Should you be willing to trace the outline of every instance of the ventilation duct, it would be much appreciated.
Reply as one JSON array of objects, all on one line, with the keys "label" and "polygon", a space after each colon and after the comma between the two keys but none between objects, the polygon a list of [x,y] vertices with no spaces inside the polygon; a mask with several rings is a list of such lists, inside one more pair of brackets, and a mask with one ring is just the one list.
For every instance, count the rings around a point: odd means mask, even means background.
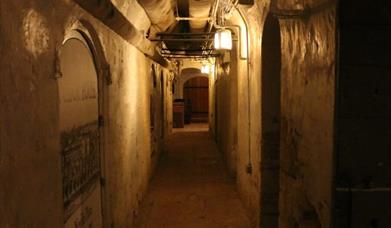
[{"label": "ventilation duct", "polygon": [[151,31],[153,37],[155,33],[159,32],[163,32],[169,29],[176,22],[173,10],[172,9],[172,4],[170,0],[138,0],[139,4],[143,7],[146,13],[151,21],[152,26],[151,27]]},{"label": "ventilation duct", "polygon": [[[213,0],[189,0],[189,13],[191,18],[205,18],[209,17],[210,11],[210,9],[212,5]],[[207,20],[203,19],[205,20],[191,20],[190,23],[191,31],[194,32],[202,32],[207,24]]]},{"label": "ventilation duct", "polygon": [[89,13],[98,19],[109,28],[146,55],[147,56],[163,66],[168,67],[168,63],[156,50],[154,45],[147,39],[146,39],[142,33],[138,31],[132,23],[128,21],[126,17],[114,6],[110,0],[102,0],[98,1],[94,0],[74,0],[77,4]]},{"label": "ventilation duct", "polygon": [[253,5],[254,4],[254,0],[239,0],[238,3],[242,5]]}]

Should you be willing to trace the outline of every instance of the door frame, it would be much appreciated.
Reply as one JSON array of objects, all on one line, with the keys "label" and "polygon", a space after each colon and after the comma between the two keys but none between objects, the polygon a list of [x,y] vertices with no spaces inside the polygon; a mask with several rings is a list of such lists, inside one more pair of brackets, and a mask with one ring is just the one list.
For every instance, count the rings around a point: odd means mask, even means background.
[{"label": "door frame", "polygon": [[[99,143],[100,167],[100,175],[99,179],[101,190],[101,212],[102,224],[105,228],[110,223],[111,219],[109,211],[109,206],[108,191],[106,183],[106,172],[107,168],[106,157],[106,145],[105,141],[107,133],[106,134],[107,128],[105,127],[108,114],[109,99],[108,101],[107,96],[108,86],[112,83],[110,70],[110,66],[107,61],[97,32],[89,21],[82,19],[77,21],[76,21],[66,29],[64,37],[60,47],[66,43],[70,39],[77,39],[85,43],[92,55],[91,57],[95,67],[97,78],[98,113]],[[61,77],[60,66],[59,51],[57,51],[56,62],[56,78]]]}]

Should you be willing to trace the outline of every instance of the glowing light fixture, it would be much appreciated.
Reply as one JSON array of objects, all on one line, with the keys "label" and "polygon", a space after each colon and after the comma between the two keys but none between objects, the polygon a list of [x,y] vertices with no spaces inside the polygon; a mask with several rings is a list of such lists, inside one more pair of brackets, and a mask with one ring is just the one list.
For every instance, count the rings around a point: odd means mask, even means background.
[{"label": "glowing light fixture", "polygon": [[231,50],[232,48],[232,34],[230,30],[226,29],[219,29],[221,30],[217,30],[214,37],[214,48],[217,50]]},{"label": "glowing light fixture", "polygon": [[210,66],[208,65],[203,65],[201,69],[201,73],[209,74],[210,70]]}]

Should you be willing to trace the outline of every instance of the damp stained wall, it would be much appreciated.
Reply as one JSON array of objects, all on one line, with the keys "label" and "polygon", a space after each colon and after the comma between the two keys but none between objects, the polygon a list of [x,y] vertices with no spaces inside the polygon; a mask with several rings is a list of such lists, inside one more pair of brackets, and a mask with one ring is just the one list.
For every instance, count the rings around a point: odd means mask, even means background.
[{"label": "damp stained wall", "polygon": [[[229,21],[229,25],[235,25],[241,27],[231,27],[238,41],[233,43],[234,47],[232,51],[223,58],[217,61],[217,78],[215,84],[216,101],[215,105],[216,109],[213,114],[217,122],[213,133],[218,145],[226,160],[229,171],[237,180],[237,188],[243,203],[246,208],[254,227],[258,227],[259,223],[259,217],[260,165],[259,167],[260,145],[260,76],[260,35],[264,18],[266,14],[268,2],[261,1],[251,7],[239,6],[242,15],[237,11],[235,11]],[[247,41],[246,34],[248,34],[248,46],[250,51],[247,54]],[[252,22],[247,24],[247,28],[244,20]],[[246,72],[250,72],[249,76]]]},{"label": "damp stained wall", "polygon": [[[96,31],[106,59],[110,66],[112,84],[108,85],[102,80],[104,103],[100,104],[103,111],[104,122],[103,133],[103,150],[105,159],[102,167],[105,181],[103,198],[104,224],[110,227],[124,227],[132,224],[140,202],[146,189],[153,163],[151,156],[151,138],[149,114],[150,74],[149,70],[152,62],[135,48],[126,42],[98,21],[69,0],[51,1],[47,0],[39,1],[15,0],[0,2],[0,30],[1,34],[0,45],[0,106],[0,227],[61,227],[63,223],[63,207],[59,133],[59,119],[58,88],[56,78],[56,56],[65,35],[80,18],[88,21]],[[150,22],[144,11],[135,1],[117,0],[113,2],[140,31],[148,29]],[[170,91],[167,83],[165,87],[166,98],[171,102]],[[164,70],[165,77],[169,78],[169,72]],[[166,121],[165,125],[169,127],[171,122]]]},{"label": "damp stained wall", "polygon": [[238,52],[239,46],[238,42],[234,42],[232,52],[225,52],[225,57],[218,59],[217,63],[218,67],[217,73],[217,77],[214,84],[214,91],[217,91],[216,95],[216,107],[219,113],[214,120],[217,121],[216,130],[218,133],[216,139],[217,144],[221,153],[223,153],[230,173],[232,176],[236,176],[237,154],[237,113],[238,100],[237,91],[238,69],[237,67],[239,59],[239,54]]},{"label": "damp stained wall", "polygon": [[[336,16],[335,5],[331,5],[319,11],[312,14],[307,18],[280,20],[282,36],[282,89],[281,100],[282,104],[281,111],[282,115],[281,124],[281,169],[280,182],[281,186],[280,193],[280,227],[296,224],[300,226],[317,227],[331,227],[333,157],[334,117],[336,48],[335,43],[335,20]],[[320,1],[306,3],[311,7],[315,7]],[[291,9],[292,5],[285,3],[282,9]]]},{"label": "damp stained wall", "polygon": [[[281,121],[280,184],[279,227],[285,227],[305,226],[312,227],[330,227],[331,220],[332,194],[334,110],[335,90],[335,20],[336,16],[335,4],[332,3],[305,17],[293,18],[280,18],[282,63],[281,70]],[[259,225],[262,219],[260,209],[260,193],[262,189],[260,178],[261,148],[262,143],[261,130],[261,59],[262,34],[265,19],[270,10],[268,1],[257,1],[255,5],[251,7],[239,6],[248,24],[249,44],[249,67],[246,60],[237,62],[237,85],[229,85],[237,88],[237,129],[230,127],[224,130],[229,131],[237,131],[236,169],[237,187],[243,202],[246,207],[255,226]],[[301,10],[305,7],[317,7],[322,1],[307,1],[301,5],[291,1],[273,2],[273,7],[277,5],[281,11]],[[225,148],[225,154],[232,153],[232,141],[225,140],[221,141],[221,137],[228,138],[217,128],[216,136],[221,148]],[[218,105],[217,114],[218,118],[229,119],[227,108]],[[229,94],[229,92],[217,89],[217,97]],[[228,158],[228,164],[232,163],[232,158]],[[247,79],[247,68],[250,72]],[[230,106],[232,101],[226,101]]]},{"label": "damp stained wall", "polygon": [[[255,226],[259,227],[260,223],[260,195],[261,187],[260,174],[261,132],[261,47],[262,45],[261,40],[264,21],[267,16],[269,1],[258,1],[252,8],[244,7],[241,8],[244,21],[240,22],[247,30],[247,59],[239,61],[238,68],[238,133],[237,178],[238,190],[251,218]],[[244,35],[241,39],[245,39]]]}]

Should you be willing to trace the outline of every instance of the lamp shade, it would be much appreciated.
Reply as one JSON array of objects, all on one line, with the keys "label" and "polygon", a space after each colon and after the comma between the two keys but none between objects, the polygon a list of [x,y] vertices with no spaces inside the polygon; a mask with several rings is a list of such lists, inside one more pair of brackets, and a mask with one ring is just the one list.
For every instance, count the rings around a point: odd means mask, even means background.
[{"label": "lamp shade", "polygon": [[214,48],[217,50],[231,50],[232,48],[232,34],[230,30],[225,29],[221,29],[221,30],[216,31],[214,38]]}]

